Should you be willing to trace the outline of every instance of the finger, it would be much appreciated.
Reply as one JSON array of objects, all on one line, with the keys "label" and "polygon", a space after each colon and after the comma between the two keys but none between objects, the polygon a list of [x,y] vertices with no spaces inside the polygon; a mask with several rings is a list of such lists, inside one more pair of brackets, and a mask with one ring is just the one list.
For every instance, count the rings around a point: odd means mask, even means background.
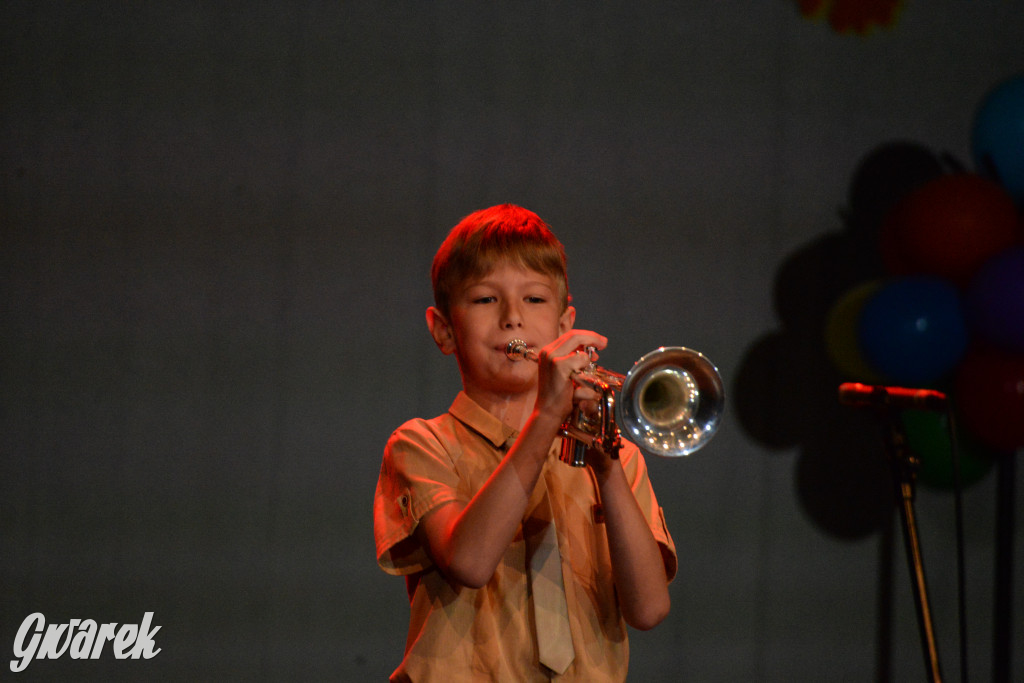
[{"label": "finger", "polygon": [[574,378],[579,373],[586,370],[591,366],[593,361],[591,355],[582,349],[579,349],[561,359],[570,370],[570,376]]},{"label": "finger", "polygon": [[581,350],[574,350],[559,356],[552,350],[545,348],[540,352],[541,364],[549,366],[555,374],[568,378],[587,368],[591,363],[589,355]]},{"label": "finger", "polygon": [[591,331],[574,329],[567,332],[553,342],[550,349],[555,356],[567,354],[577,350],[582,350],[588,347],[593,347],[600,350],[605,348],[608,342],[607,338]]}]

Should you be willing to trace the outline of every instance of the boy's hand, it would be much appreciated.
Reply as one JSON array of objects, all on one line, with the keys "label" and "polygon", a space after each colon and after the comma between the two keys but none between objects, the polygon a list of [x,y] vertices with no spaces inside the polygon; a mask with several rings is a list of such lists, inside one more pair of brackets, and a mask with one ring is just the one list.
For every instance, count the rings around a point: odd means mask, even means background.
[{"label": "boy's hand", "polygon": [[590,346],[599,350],[607,347],[607,339],[599,334],[584,330],[570,330],[538,351],[538,390],[535,407],[536,411],[557,416],[561,422],[568,416],[576,402],[597,400],[601,397],[598,392],[586,384],[576,384],[573,380],[574,374],[587,368],[592,360],[584,348]]}]

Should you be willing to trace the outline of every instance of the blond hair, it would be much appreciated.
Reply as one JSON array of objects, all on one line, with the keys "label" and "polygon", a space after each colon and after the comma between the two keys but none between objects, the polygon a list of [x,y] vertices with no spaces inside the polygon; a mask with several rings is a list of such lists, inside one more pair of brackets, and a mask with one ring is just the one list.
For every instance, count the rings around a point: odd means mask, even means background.
[{"label": "blond hair", "polygon": [[451,230],[434,257],[431,273],[435,304],[442,313],[447,315],[451,296],[461,284],[487,274],[503,261],[513,263],[552,277],[557,281],[563,311],[569,304],[567,269],[564,247],[538,215],[524,208],[510,204],[503,204],[477,211],[465,217]]}]

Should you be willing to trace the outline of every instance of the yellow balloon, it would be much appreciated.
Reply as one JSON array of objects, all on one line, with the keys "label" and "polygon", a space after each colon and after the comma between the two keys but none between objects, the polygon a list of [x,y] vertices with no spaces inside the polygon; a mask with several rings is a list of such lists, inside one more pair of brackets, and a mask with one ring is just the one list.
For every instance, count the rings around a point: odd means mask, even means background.
[{"label": "yellow balloon", "polygon": [[835,303],[827,314],[824,332],[824,338],[828,354],[833,364],[840,373],[849,380],[875,384],[885,382],[884,378],[870,366],[861,353],[858,341],[858,327],[860,315],[866,301],[872,297],[882,285],[882,280],[873,280],[861,284],[849,290]]}]

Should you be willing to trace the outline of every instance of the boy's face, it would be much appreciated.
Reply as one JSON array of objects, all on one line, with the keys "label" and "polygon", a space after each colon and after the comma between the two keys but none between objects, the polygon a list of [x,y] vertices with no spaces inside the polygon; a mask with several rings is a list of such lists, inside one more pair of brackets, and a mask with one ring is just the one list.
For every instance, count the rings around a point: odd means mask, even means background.
[{"label": "boy's face", "polygon": [[439,347],[446,354],[455,353],[462,375],[464,388],[471,396],[479,392],[495,395],[509,395],[532,390],[536,385],[537,367],[533,362],[511,362],[505,355],[506,344],[513,339],[522,339],[531,347],[541,348],[572,328],[576,311],[570,306],[563,311],[560,290],[556,278],[504,261],[483,277],[465,282],[452,294],[447,317],[432,307],[428,312],[428,324]]}]

